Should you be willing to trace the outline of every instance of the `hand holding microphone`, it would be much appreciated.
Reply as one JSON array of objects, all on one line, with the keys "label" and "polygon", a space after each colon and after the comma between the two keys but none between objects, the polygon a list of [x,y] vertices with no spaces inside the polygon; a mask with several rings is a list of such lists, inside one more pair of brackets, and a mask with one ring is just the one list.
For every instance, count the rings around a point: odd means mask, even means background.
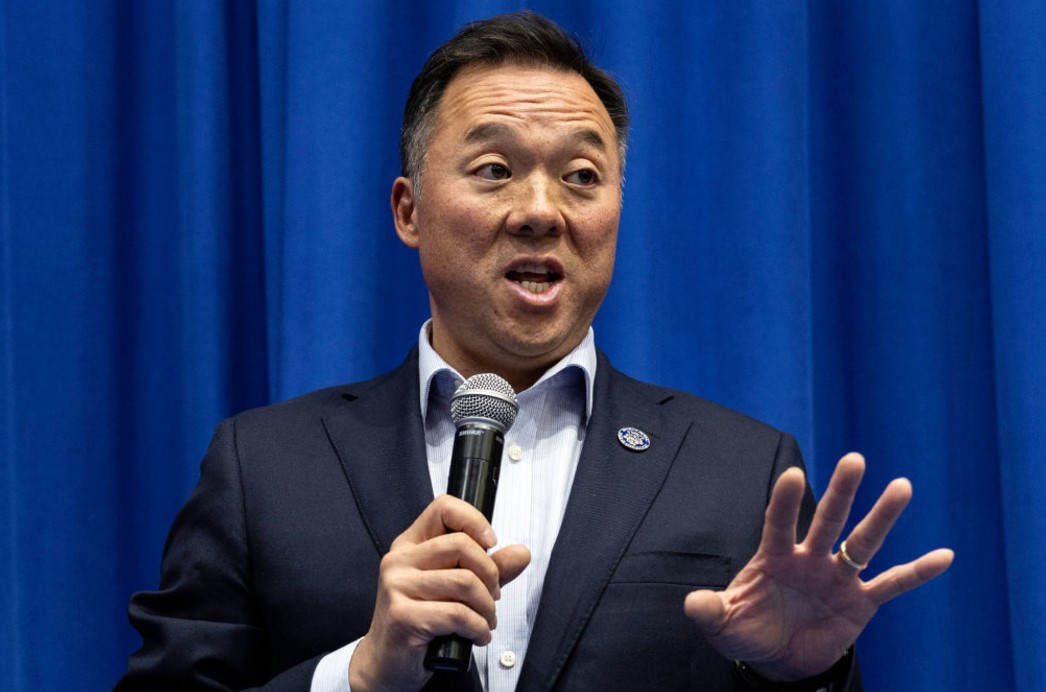
[{"label": "hand holding microphone", "polygon": [[[451,410],[456,427],[447,493],[464,500],[481,511],[489,523],[492,519],[504,442],[504,435],[513,423],[518,411],[518,403],[512,387],[501,377],[488,373],[471,376],[460,386],[452,397]],[[430,645],[424,663],[427,670],[446,672],[461,672],[468,669],[471,659],[472,642],[458,635],[449,635],[436,638]]]},{"label": "hand holding microphone", "polygon": [[518,407],[509,383],[494,375],[474,375],[459,388],[452,401],[452,416],[457,426],[447,495],[438,496],[394,542],[381,563],[374,614],[369,631],[359,644],[350,662],[350,685],[353,690],[388,689],[420,689],[434,671],[468,670],[472,642],[486,643],[496,622],[494,605],[501,586],[518,576],[530,562],[530,552],[521,545],[510,545],[488,554],[497,542],[490,524],[496,491],[505,431],[512,425]]}]

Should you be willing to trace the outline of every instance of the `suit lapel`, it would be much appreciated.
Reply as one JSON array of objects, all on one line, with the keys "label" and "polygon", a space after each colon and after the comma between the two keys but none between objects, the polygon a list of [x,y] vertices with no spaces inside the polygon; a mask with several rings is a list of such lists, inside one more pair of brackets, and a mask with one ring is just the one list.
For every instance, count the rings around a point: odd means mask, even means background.
[{"label": "suit lapel", "polygon": [[[672,424],[663,400],[652,398],[651,391],[614,370],[604,355],[600,354],[595,391],[596,401],[561,529],[553,550],[538,611],[517,690],[552,689],[628,545],[660,489],[687,432],[686,424]],[[631,451],[618,442],[617,431],[624,427],[635,427],[647,433],[652,443],[645,452]]]},{"label": "suit lapel", "polygon": [[349,388],[343,393],[344,403],[337,412],[323,416],[324,426],[337,453],[364,522],[379,553],[386,554],[392,541],[410,525],[433,498],[427,464],[423,427],[419,406],[418,360],[416,347],[399,368],[379,378]]},{"label": "suit lapel", "polygon": [[[554,685],[630,541],[664,481],[688,428],[673,423],[663,401],[651,397],[650,391],[614,370],[607,359],[600,353],[595,392],[597,402],[587,428],[585,443],[560,532],[553,550],[518,689],[549,689]],[[423,428],[419,407],[416,349],[398,369],[384,376],[345,390],[345,402],[337,412],[324,415],[323,421],[374,544],[381,555],[388,551],[392,541],[413,522],[433,497],[427,466]],[[627,450],[616,439],[621,427],[638,427],[651,437],[651,448],[640,453]],[[473,687],[476,681],[474,671],[460,680],[432,680],[436,687]]]}]

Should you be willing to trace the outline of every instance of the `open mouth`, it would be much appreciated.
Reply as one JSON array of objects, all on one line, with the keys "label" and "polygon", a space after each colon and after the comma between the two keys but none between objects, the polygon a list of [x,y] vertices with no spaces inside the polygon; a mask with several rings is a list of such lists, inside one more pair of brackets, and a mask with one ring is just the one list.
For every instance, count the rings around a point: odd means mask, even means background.
[{"label": "open mouth", "polygon": [[563,277],[548,265],[536,263],[526,263],[518,266],[506,273],[506,278],[517,283],[530,293],[540,294],[545,292]]}]

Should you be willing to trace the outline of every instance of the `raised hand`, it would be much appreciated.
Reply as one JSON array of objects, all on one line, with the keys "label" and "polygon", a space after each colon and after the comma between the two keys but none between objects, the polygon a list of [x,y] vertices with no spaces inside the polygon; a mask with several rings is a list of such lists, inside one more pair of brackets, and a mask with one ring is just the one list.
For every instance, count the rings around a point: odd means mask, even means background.
[{"label": "raised hand", "polygon": [[496,623],[494,602],[500,597],[500,587],[520,574],[530,561],[530,552],[524,546],[510,545],[492,554],[486,552],[496,544],[494,532],[480,511],[459,499],[445,495],[434,500],[405,532],[394,541],[388,554],[382,559],[374,614],[369,631],[357,647],[350,664],[350,687],[354,690],[419,690],[431,674],[423,668],[423,661],[428,643],[436,636],[455,633],[482,645],[488,643]]},{"label": "raised hand", "polygon": [[845,551],[833,552],[833,547],[843,531],[865,467],[864,458],[852,452],[841,459],[816,510],[809,532],[801,543],[796,543],[796,526],[805,483],[802,471],[792,468],[782,474],[774,488],[766,512],[762,541],[755,555],[723,592],[700,590],[689,594],[684,605],[687,615],[698,624],[711,644],[726,658],[745,661],[763,677],[773,680],[796,680],[816,675],[830,668],[852,645],[880,605],[940,575],[952,564],[953,552],[947,549],[934,550],[907,564],[892,567],[866,582],[858,574],[875,555],[912,496],[911,484],[905,479],[892,480],[871,510],[844,540]]}]

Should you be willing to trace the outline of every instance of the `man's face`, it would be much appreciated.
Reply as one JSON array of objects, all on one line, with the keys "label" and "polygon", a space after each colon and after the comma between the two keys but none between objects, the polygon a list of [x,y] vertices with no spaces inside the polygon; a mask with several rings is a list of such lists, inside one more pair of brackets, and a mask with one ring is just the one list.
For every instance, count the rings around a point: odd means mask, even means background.
[{"label": "man's face", "polygon": [[583,339],[607,291],[612,274],[621,202],[621,173],[616,134],[610,116],[589,84],[577,73],[552,68],[512,65],[468,67],[453,78],[443,95],[427,150],[420,200],[408,180],[399,177],[393,187],[392,204],[398,233],[405,244],[419,250],[422,270],[430,292],[433,348],[465,376],[488,370],[502,375],[519,390],[528,386],[549,366],[567,354]]}]

